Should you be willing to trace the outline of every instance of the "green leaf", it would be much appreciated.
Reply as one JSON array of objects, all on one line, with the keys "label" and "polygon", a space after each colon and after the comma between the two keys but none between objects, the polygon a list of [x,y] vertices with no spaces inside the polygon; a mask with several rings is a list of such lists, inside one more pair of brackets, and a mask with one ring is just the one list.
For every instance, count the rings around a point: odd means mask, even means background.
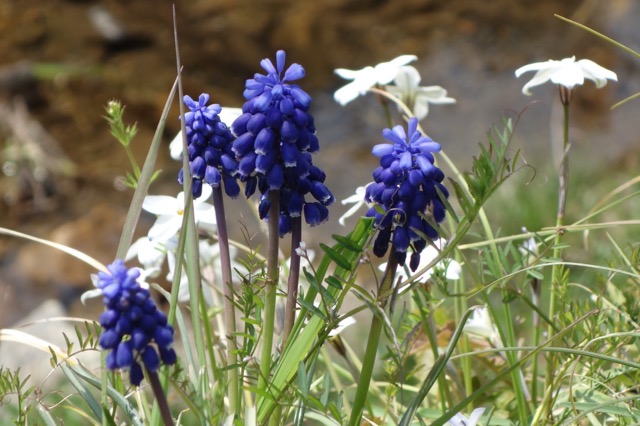
[{"label": "green leaf", "polygon": [[422,384],[418,392],[407,408],[398,426],[407,426],[411,424],[414,416],[431,389],[444,369],[449,359],[453,354],[456,345],[462,333],[465,324],[473,312],[473,307],[465,312],[458,325],[445,352],[438,357],[426,378]]},{"label": "green leaf", "polygon": [[298,302],[305,308],[316,316],[320,318],[325,321],[328,321],[328,317],[319,309],[311,303],[303,299],[299,299]]},{"label": "green leaf", "polygon": [[327,255],[330,259],[334,261],[337,265],[346,270],[351,271],[352,267],[351,263],[341,253],[335,249],[328,246],[326,244],[320,243],[321,248]]},{"label": "green leaf", "polygon": [[102,411],[100,403],[97,401],[93,395],[84,384],[80,382],[74,370],[65,363],[61,363],[61,368],[71,384],[74,386],[80,395],[91,409],[96,419],[100,422],[102,421]]},{"label": "green leaf", "polygon": [[304,363],[301,360],[298,365],[298,385],[301,392],[303,398],[308,398],[309,386]]},{"label": "green leaf", "polygon": [[325,281],[329,286],[334,288],[338,290],[342,290],[343,286],[340,280],[336,277],[332,275],[326,278]]},{"label": "green leaf", "polygon": [[46,426],[56,426],[56,422],[55,421],[48,410],[43,404],[37,403],[36,405],[35,403],[36,409],[36,410],[40,416]]},{"label": "green leaf", "polygon": [[116,258],[124,259],[132,241],[134,232],[141,212],[143,200],[147,193],[154,171],[155,164],[159,150],[162,146],[162,138],[167,117],[177,89],[178,78],[176,78],[165,105],[144,164],[125,222],[116,254]]},{"label": "green leaf", "polygon": [[[122,410],[131,424],[137,426],[144,426],[144,422],[137,411],[124,396],[111,386],[107,386],[107,394]],[[76,375],[98,389],[101,389],[101,381],[94,376],[83,367],[79,366],[80,367],[69,367]]]},{"label": "green leaf", "polygon": [[341,235],[333,234],[332,237],[335,240],[343,247],[351,251],[358,253],[362,250],[362,247],[357,244],[356,243],[356,242],[347,237]]}]

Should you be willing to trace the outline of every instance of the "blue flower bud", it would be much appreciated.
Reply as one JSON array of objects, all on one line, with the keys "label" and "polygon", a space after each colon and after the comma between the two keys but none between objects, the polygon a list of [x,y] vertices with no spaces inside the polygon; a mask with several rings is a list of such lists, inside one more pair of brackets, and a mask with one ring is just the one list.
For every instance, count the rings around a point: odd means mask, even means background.
[{"label": "blue flower bud", "polygon": [[148,371],[152,372],[157,371],[160,365],[160,360],[157,352],[155,348],[148,345],[142,352],[142,361]]},{"label": "blue flower bud", "polygon": [[100,315],[99,320],[100,325],[106,328],[110,328],[114,326],[119,318],[120,315],[118,311],[114,310],[107,310]]},{"label": "blue flower bud", "polygon": [[158,345],[163,346],[169,346],[173,341],[173,329],[168,326],[162,326],[156,328],[154,335],[154,339]]},{"label": "blue flower bud", "polygon": [[119,343],[121,339],[121,335],[112,329],[108,329],[102,333],[99,340],[99,344],[102,348],[107,349],[113,349]]},{"label": "blue flower bud", "polygon": [[144,377],[144,374],[142,369],[139,363],[135,362],[131,365],[130,374],[130,380],[131,384],[135,386],[139,386],[141,382]]},{"label": "blue flower bud", "polygon": [[133,350],[132,345],[130,341],[125,341],[119,343],[116,350],[116,363],[119,368],[124,368],[131,367],[134,359],[133,356]]}]

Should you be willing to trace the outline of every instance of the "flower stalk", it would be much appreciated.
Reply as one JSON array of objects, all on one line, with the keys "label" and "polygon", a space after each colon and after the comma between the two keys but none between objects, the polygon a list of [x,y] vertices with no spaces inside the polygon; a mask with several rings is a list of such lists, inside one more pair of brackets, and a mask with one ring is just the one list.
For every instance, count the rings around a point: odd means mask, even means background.
[{"label": "flower stalk", "polygon": [[269,191],[269,199],[270,205],[268,227],[267,274],[264,287],[264,327],[262,331],[262,343],[260,365],[260,375],[258,383],[258,391],[266,391],[270,374],[272,350],[275,331],[274,332],[276,303],[276,297],[279,275],[278,261],[279,245],[279,199],[280,195],[279,191]]},{"label": "flower stalk", "polygon": [[[562,229],[566,207],[566,202],[568,191],[568,184],[569,162],[568,152],[569,148],[569,107],[572,91],[563,86],[559,86],[560,96],[563,106],[564,118],[563,141],[563,153],[559,170],[559,184],[558,207],[556,223],[557,232],[554,240],[553,259],[560,259],[562,254],[562,250],[559,246],[564,233]],[[565,290],[561,288],[564,267],[556,261],[552,267],[551,276],[551,288],[549,304],[549,318],[551,322],[548,327],[548,337],[552,336],[554,332],[553,322],[559,300],[559,298],[564,299],[563,295]],[[547,366],[547,373],[545,381],[545,386],[546,392],[553,392],[553,379],[555,375],[556,363],[556,357],[554,353],[550,353],[548,357]],[[551,405],[547,407],[549,417],[551,414]]]},{"label": "flower stalk", "polygon": [[[359,426],[367,398],[368,392],[372,377],[373,370],[377,356],[377,351],[384,323],[384,319],[374,313],[372,320],[357,388],[350,419],[349,426]],[[389,256],[388,263],[382,278],[382,281],[378,289],[377,300],[379,307],[383,312],[389,299],[392,287],[394,282],[398,264],[395,247],[392,246]]]},{"label": "flower stalk", "polygon": [[298,292],[300,271],[300,265],[301,257],[299,254],[299,249],[302,238],[302,223],[300,217],[291,218],[291,251],[286,304],[282,342],[286,344],[294,324]]},{"label": "flower stalk", "polygon": [[227,343],[226,358],[228,370],[228,380],[229,384],[228,393],[231,414],[239,414],[240,410],[239,379],[238,375],[237,362],[236,324],[235,311],[233,281],[231,269],[231,262],[228,236],[224,206],[224,199],[221,187],[213,187],[213,202],[216,217],[221,266],[221,270],[223,282],[224,304],[224,315],[226,331],[226,339]]},{"label": "flower stalk", "polygon": [[160,411],[163,422],[165,426],[173,426],[174,424],[165,394],[156,371],[149,371],[147,368],[147,373],[150,384]]}]

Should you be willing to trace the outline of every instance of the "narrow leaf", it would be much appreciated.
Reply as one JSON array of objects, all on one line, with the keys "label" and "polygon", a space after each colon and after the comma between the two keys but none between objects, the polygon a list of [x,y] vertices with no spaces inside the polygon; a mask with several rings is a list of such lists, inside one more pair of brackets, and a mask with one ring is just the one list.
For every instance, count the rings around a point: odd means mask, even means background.
[{"label": "narrow leaf", "polygon": [[328,257],[332,260],[339,266],[346,270],[351,271],[352,267],[351,263],[340,253],[335,249],[330,247],[325,244],[321,243],[320,246],[322,250],[326,253]]}]

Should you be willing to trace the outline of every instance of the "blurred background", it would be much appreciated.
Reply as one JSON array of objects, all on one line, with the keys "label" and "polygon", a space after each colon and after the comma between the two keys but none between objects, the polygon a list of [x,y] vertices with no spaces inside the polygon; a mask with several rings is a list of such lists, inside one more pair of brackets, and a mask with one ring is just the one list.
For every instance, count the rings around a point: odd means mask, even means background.
[{"label": "blurred background", "polygon": [[[328,173],[327,182],[338,200],[331,209],[332,221],[310,231],[307,241],[327,241],[332,232],[344,232],[335,220],[348,208],[338,202],[354,192],[355,187],[368,183],[376,160],[370,155],[371,146],[382,141],[380,133],[387,123],[372,94],[358,99],[344,108],[333,102],[332,93],[345,83],[332,72],[336,68],[360,69],[405,54],[415,54],[423,85],[442,85],[458,103],[432,107],[423,124],[430,136],[439,142],[462,170],[468,167],[491,126],[502,122],[502,116],[520,117],[513,145],[536,170],[536,180],[508,188],[504,199],[534,199],[542,186],[555,182],[552,143],[561,136],[561,110],[552,86],[537,87],[532,97],[522,96],[521,89],[531,75],[516,79],[513,71],[524,64],[568,57],[589,58],[616,72],[619,80],[598,91],[590,81],[575,94],[572,110],[571,146],[586,185],[595,184],[609,173],[635,171],[638,166],[637,100],[610,112],[610,105],[640,90],[639,59],[555,17],[554,13],[574,19],[636,49],[640,49],[640,4],[633,0],[496,0],[489,2],[455,0],[331,0],[308,2],[287,0],[194,0],[175,1],[185,92],[195,98],[202,92],[212,93],[212,100],[225,106],[241,107],[244,81],[260,70],[259,61],[285,48],[288,62],[299,62],[308,72],[300,84],[311,94],[322,151],[313,160]],[[176,73],[173,38],[171,2],[140,0],[1,0],[0,5],[0,139],[2,172],[0,179],[0,225],[74,247],[106,263],[112,262],[132,193],[119,183],[129,167],[124,151],[111,136],[103,116],[105,103],[114,98],[126,105],[125,121],[138,124],[139,132],[132,146],[141,165]],[[48,247],[0,235],[0,327],[11,324],[46,299],[59,299],[74,313],[79,294],[91,287],[89,267]],[[165,133],[166,148],[157,162],[162,174],[149,193],[174,195],[180,191],[175,179],[180,165],[169,158],[168,144],[179,129],[179,107],[175,101]],[[536,205],[538,213],[518,217],[518,206],[503,212],[505,230],[548,225],[554,216],[555,200],[548,205]],[[142,236],[154,220],[144,213],[138,230]],[[590,193],[577,191],[572,197],[588,197]],[[244,203],[237,199],[230,207]]]}]

